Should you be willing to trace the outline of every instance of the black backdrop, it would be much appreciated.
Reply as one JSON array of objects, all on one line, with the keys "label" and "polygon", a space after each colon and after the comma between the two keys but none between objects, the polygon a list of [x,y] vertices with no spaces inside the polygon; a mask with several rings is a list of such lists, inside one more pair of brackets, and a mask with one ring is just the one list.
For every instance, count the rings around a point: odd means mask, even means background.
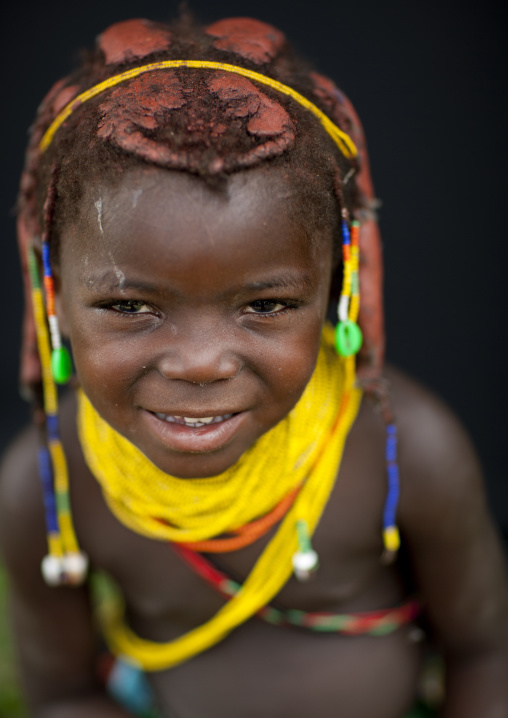
[{"label": "black backdrop", "polygon": [[[299,50],[316,63],[318,70],[334,78],[356,105],[366,129],[377,193],[383,202],[381,222],[385,248],[388,358],[421,380],[447,400],[472,435],[485,468],[490,502],[502,530],[508,536],[508,482],[506,478],[506,300],[505,193],[507,105],[505,97],[506,23],[501,3],[453,0],[339,1],[258,0],[254,3],[241,0],[195,0],[190,4],[199,20],[210,21],[227,16],[252,15],[279,26]],[[54,81],[72,69],[79,48],[90,45],[98,33],[112,22],[133,17],[168,19],[177,14],[178,0],[89,0],[79,3],[74,0],[10,1],[1,22],[2,83],[0,208],[3,285],[0,442],[1,450],[29,417],[17,391],[17,364],[22,297],[17,270],[13,211],[28,129],[39,101]]]}]

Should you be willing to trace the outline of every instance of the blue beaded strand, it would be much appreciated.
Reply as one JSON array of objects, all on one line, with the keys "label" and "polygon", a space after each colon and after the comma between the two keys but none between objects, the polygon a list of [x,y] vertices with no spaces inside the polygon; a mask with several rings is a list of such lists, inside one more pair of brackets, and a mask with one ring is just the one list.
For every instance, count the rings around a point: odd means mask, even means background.
[{"label": "blue beaded strand", "polygon": [[50,259],[50,248],[48,242],[42,242],[42,254],[43,272],[44,276],[52,277],[52,273]]},{"label": "blue beaded strand", "polygon": [[54,440],[59,441],[59,428],[58,415],[46,415],[46,425],[47,435],[48,441]]},{"label": "blue beaded strand", "polygon": [[341,221],[342,235],[343,244],[346,245],[350,245],[351,241],[350,236],[350,232],[348,223],[346,219],[342,217]]},{"label": "blue beaded strand", "polygon": [[383,534],[386,552],[390,555],[394,555],[400,546],[400,539],[398,529],[396,523],[396,513],[400,494],[399,471],[397,460],[397,428],[395,424],[389,423],[386,427],[386,441],[385,454],[388,485],[388,490],[383,513]]},{"label": "blue beaded strand", "polygon": [[57,514],[56,501],[54,489],[53,474],[49,450],[45,446],[41,446],[38,451],[38,464],[39,472],[43,493],[43,499],[45,510],[45,516],[47,531],[47,535],[54,535],[59,533]]}]

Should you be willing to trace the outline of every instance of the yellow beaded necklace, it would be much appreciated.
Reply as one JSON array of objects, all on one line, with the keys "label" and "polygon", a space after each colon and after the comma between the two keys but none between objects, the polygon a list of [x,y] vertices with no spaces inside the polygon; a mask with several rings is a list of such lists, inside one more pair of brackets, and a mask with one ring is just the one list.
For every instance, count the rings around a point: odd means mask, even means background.
[{"label": "yellow beaded necklace", "polygon": [[185,543],[220,535],[267,513],[292,489],[302,484],[302,488],[276,533],[259,558],[239,593],[205,624],[168,643],[156,643],[139,638],[123,623],[121,615],[111,616],[105,628],[106,637],[114,653],[128,658],[146,670],[161,670],[174,666],[211,647],[273,599],[292,574],[292,557],[298,550],[296,523],[305,522],[310,536],[315,530],[335,482],[347,434],[356,416],[362,393],[355,386],[354,357],[339,358],[333,346],[333,330],[326,326],[315,371],[300,400],[286,418],[259,439],[235,465],[219,476],[203,479],[177,479],[159,470],[132,444],[116,432],[97,414],[84,394],[80,394],[78,421],[81,442],[87,463],[100,484],[111,510],[120,521],[137,532],[155,539]]}]

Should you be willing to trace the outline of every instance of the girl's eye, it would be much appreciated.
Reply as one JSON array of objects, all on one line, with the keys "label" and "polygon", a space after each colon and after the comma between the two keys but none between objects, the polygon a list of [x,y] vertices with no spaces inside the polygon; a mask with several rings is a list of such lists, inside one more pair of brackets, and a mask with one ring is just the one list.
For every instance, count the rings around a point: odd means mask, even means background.
[{"label": "girl's eye", "polygon": [[278,313],[292,307],[288,303],[284,303],[273,300],[256,300],[249,305],[246,309],[246,313],[263,314],[271,314]]},{"label": "girl's eye", "polygon": [[110,305],[109,305],[111,309],[120,313],[125,314],[136,315],[148,313],[153,313],[153,309],[148,305],[142,301],[128,300],[123,300]]}]

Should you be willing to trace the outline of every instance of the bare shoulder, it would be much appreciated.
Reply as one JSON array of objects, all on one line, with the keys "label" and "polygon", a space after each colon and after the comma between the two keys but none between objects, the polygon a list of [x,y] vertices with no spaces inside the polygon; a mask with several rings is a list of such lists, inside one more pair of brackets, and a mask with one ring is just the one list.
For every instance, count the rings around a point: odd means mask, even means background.
[{"label": "bare shoulder", "polygon": [[398,520],[404,542],[410,553],[415,578],[425,604],[430,621],[445,649],[462,654],[467,651],[495,651],[500,655],[504,671],[508,660],[508,585],[502,547],[487,504],[481,467],[468,434],[448,407],[431,392],[395,369],[387,372],[390,383],[399,430],[399,456],[401,487]]},{"label": "bare shoulder", "polygon": [[[29,425],[15,438],[2,457],[0,463],[0,553],[13,576],[20,574],[20,567],[36,566],[38,575],[41,557],[47,552],[47,545],[43,494],[39,476],[39,460],[38,456],[41,444],[35,425]],[[72,458],[76,443],[73,439],[75,422],[71,419],[75,411],[74,398],[68,394],[62,403],[60,415],[67,458]],[[31,572],[25,571],[27,576]]]},{"label": "bare shoulder", "polygon": [[[9,575],[11,619],[17,643],[17,652],[26,698],[34,714],[52,705],[74,695],[87,696],[97,695],[93,668],[96,652],[96,636],[86,587],[50,587],[42,580],[41,561],[48,551],[46,533],[43,496],[38,473],[38,457],[39,439],[35,428],[29,427],[14,441],[5,454],[0,465],[0,553]],[[72,399],[65,399],[60,415],[66,452],[72,459],[75,409]]]},{"label": "bare shoulder", "polygon": [[446,511],[451,501],[454,505],[460,501],[465,509],[465,502],[484,505],[485,501],[482,470],[472,440],[459,420],[449,407],[435,394],[410,377],[396,369],[390,368],[387,372],[398,426],[399,442],[399,459],[402,476],[402,488],[401,501],[407,510],[422,511]]},{"label": "bare shoulder", "polygon": [[32,425],[23,430],[6,451],[0,465],[0,550],[7,565],[11,570],[22,563],[31,562],[36,554],[38,561],[45,544],[44,517],[42,494],[38,478],[38,439],[36,429]]},{"label": "bare shoulder", "polygon": [[7,500],[14,499],[13,492],[20,490],[20,479],[14,477],[31,475],[33,469],[37,467],[37,449],[38,443],[36,430],[34,426],[28,425],[15,438],[7,448],[0,461],[0,489],[2,492],[2,499]]}]

